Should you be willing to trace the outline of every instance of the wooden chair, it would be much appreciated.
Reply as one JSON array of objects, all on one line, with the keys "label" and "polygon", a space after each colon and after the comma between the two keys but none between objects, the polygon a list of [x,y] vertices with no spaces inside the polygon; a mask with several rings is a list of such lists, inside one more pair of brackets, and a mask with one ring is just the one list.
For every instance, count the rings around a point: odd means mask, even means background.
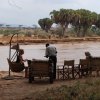
[{"label": "wooden chair", "polygon": [[89,60],[87,59],[80,59],[79,64],[80,75],[80,79],[82,76],[88,76],[89,74],[89,66],[90,68],[89,64]]},{"label": "wooden chair", "polygon": [[64,65],[59,66],[58,71],[57,69],[58,73],[58,79],[64,79],[62,80],[69,79],[73,79],[74,77],[74,60],[64,60]]},{"label": "wooden chair", "polygon": [[74,64],[73,71],[74,74],[73,79],[78,78],[80,78],[80,73],[79,64]]},{"label": "wooden chair", "polygon": [[52,83],[53,83],[53,69],[52,62],[51,62],[47,60],[31,60],[33,61],[28,61],[29,73],[29,83],[33,83],[31,82],[35,80],[33,79],[36,77],[42,78],[43,77],[49,77],[49,82]]},{"label": "wooden chair", "polygon": [[97,76],[99,76],[100,66],[100,57],[93,57],[95,58],[91,58],[90,61],[91,75],[93,72],[94,71],[95,71]]},{"label": "wooden chair", "polygon": [[63,76],[64,70],[64,65],[58,65],[56,70],[57,72],[57,74],[58,78],[56,79],[63,79],[64,81],[64,74]]},{"label": "wooden chair", "polygon": [[97,57],[91,56],[90,52],[85,52],[86,58],[87,59],[89,60],[89,64],[90,68],[89,71],[92,76],[92,74],[95,70],[98,77],[99,76],[100,66],[100,57]]}]

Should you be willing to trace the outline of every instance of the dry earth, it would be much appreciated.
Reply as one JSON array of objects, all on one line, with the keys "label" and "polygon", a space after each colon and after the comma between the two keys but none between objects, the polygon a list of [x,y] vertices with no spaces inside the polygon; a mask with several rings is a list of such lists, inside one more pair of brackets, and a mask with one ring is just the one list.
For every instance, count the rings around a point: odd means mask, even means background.
[{"label": "dry earth", "polygon": [[[48,42],[53,43],[57,43],[61,42],[59,43],[64,42],[62,43],[67,42],[76,42],[89,41],[100,41],[100,37],[87,37],[81,38],[77,38],[73,37],[75,38],[71,37],[63,38],[62,39],[58,38],[44,39],[29,37],[19,36],[18,38],[18,42],[27,45],[25,44],[36,43],[47,43]],[[8,45],[10,41],[11,37],[12,36],[0,36],[0,45]],[[17,37],[13,37],[12,42],[12,43],[16,43],[17,39]]]},{"label": "dry earth", "polygon": [[[24,76],[24,72],[20,73],[12,73],[11,71],[11,76],[15,79],[11,80],[6,80],[5,78],[8,74],[8,72],[1,71],[0,74],[0,100],[31,100],[30,97],[31,96],[35,96],[32,94],[36,93],[35,94],[39,92],[41,92],[47,89],[52,88],[58,87],[62,85],[72,86],[73,85],[77,82],[81,82],[82,83],[87,80],[91,80],[95,79],[95,77],[83,78],[82,79],[68,80],[62,81],[64,80],[55,80],[53,84],[50,84],[47,78],[43,79],[39,80],[41,79],[36,79],[33,83],[29,84],[31,83],[28,83],[28,78],[25,78]],[[98,78],[100,78],[99,76]]]}]

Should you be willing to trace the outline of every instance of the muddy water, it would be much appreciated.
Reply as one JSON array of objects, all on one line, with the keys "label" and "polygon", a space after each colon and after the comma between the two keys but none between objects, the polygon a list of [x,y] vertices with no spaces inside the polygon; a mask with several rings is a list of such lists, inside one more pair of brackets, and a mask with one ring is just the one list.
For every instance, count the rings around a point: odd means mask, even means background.
[{"label": "muddy water", "polygon": [[[79,62],[79,59],[85,58],[84,52],[87,51],[88,51],[94,56],[100,56],[100,42],[79,42],[81,43],[77,42],[73,42],[75,43],[71,43],[57,44],[51,44],[55,46],[56,46],[58,53],[57,55],[58,61],[57,63],[58,65],[63,64],[64,60],[69,60],[74,59],[76,64],[80,63]],[[20,48],[23,48],[25,52],[24,56],[22,57],[25,59],[30,59],[30,60],[35,58],[36,59],[48,59],[44,57],[45,51],[45,44],[34,44],[32,45],[20,45]],[[7,61],[8,56],[9,58],[9,46],[0,46],[0,70],[2,70],[7,71],[9,67]],[[14,52],[13,50],[12,53]]]}]

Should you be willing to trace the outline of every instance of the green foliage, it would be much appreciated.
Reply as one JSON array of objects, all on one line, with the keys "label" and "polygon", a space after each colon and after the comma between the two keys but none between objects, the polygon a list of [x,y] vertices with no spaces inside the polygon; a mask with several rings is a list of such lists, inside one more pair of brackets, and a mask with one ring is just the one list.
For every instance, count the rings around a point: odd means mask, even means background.
[{"label": "green foliage", "polygon": [[50,12],[51,17],[54,22],[54,23],[59,24],[62,28],[62,36],[64,36],[65,29],[68,25],[68,24],[72,22],[72,18],[74,14],[74,10],[70,9],[65,10],[67,9],[60,9],[60,11],[52,10],[54,11]]},{"label": "green foliage", "polygon": [[[71,9],[61,9],[58,11],[54,10],[51,12],[50,13],[52,20],[53,18],[54,23],[59,24],[62,26],[62,34],[64,37],[65,28],[67,28],[67,27],[70,22],[75,28],[77,35],[78,36],[82,36],[84,37],[87,33],[88,28],[92,26],[91,25],[95,24],[99,29],[100,25],[100,14],[95,13],[97,12],[92,12],[88,10],[84,9],[73,10]],[[81,33],[83,34],[80,34]]]},{"label": "green foliage", "polygon": [[26,34],[25,32],[25,36],[30,37],[32,36],[32,33],[31,32],[27,32]]},{"label": "green foliage", "polygon": [[19,31],[17,30],[10,29],[8,30],[9,29],[2,30],[4,29],[0,30],[0,34],[3,34],[5,36],[9,36],[7,35],[13,34]]},{"label": "green foliage", "polygon": [[40,19],[38,22],[38,23],[41,27],[41,28],[47,32],[48,32],[48,29],[49,31],[53,23],[53,21],[52,20],[48,18],[43,18],[45,19]]}]

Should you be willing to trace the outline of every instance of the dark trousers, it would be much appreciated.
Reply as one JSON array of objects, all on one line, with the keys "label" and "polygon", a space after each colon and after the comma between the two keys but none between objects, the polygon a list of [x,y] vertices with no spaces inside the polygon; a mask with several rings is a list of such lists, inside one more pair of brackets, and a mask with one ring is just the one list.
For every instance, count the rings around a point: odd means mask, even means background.
[{"label": "dark trousers", "polygon": [[56,69],[57,57],[55,56],[50,56],[49,59],[52,60],[54,66],[53,71],[53,78],[56,79]]}]

